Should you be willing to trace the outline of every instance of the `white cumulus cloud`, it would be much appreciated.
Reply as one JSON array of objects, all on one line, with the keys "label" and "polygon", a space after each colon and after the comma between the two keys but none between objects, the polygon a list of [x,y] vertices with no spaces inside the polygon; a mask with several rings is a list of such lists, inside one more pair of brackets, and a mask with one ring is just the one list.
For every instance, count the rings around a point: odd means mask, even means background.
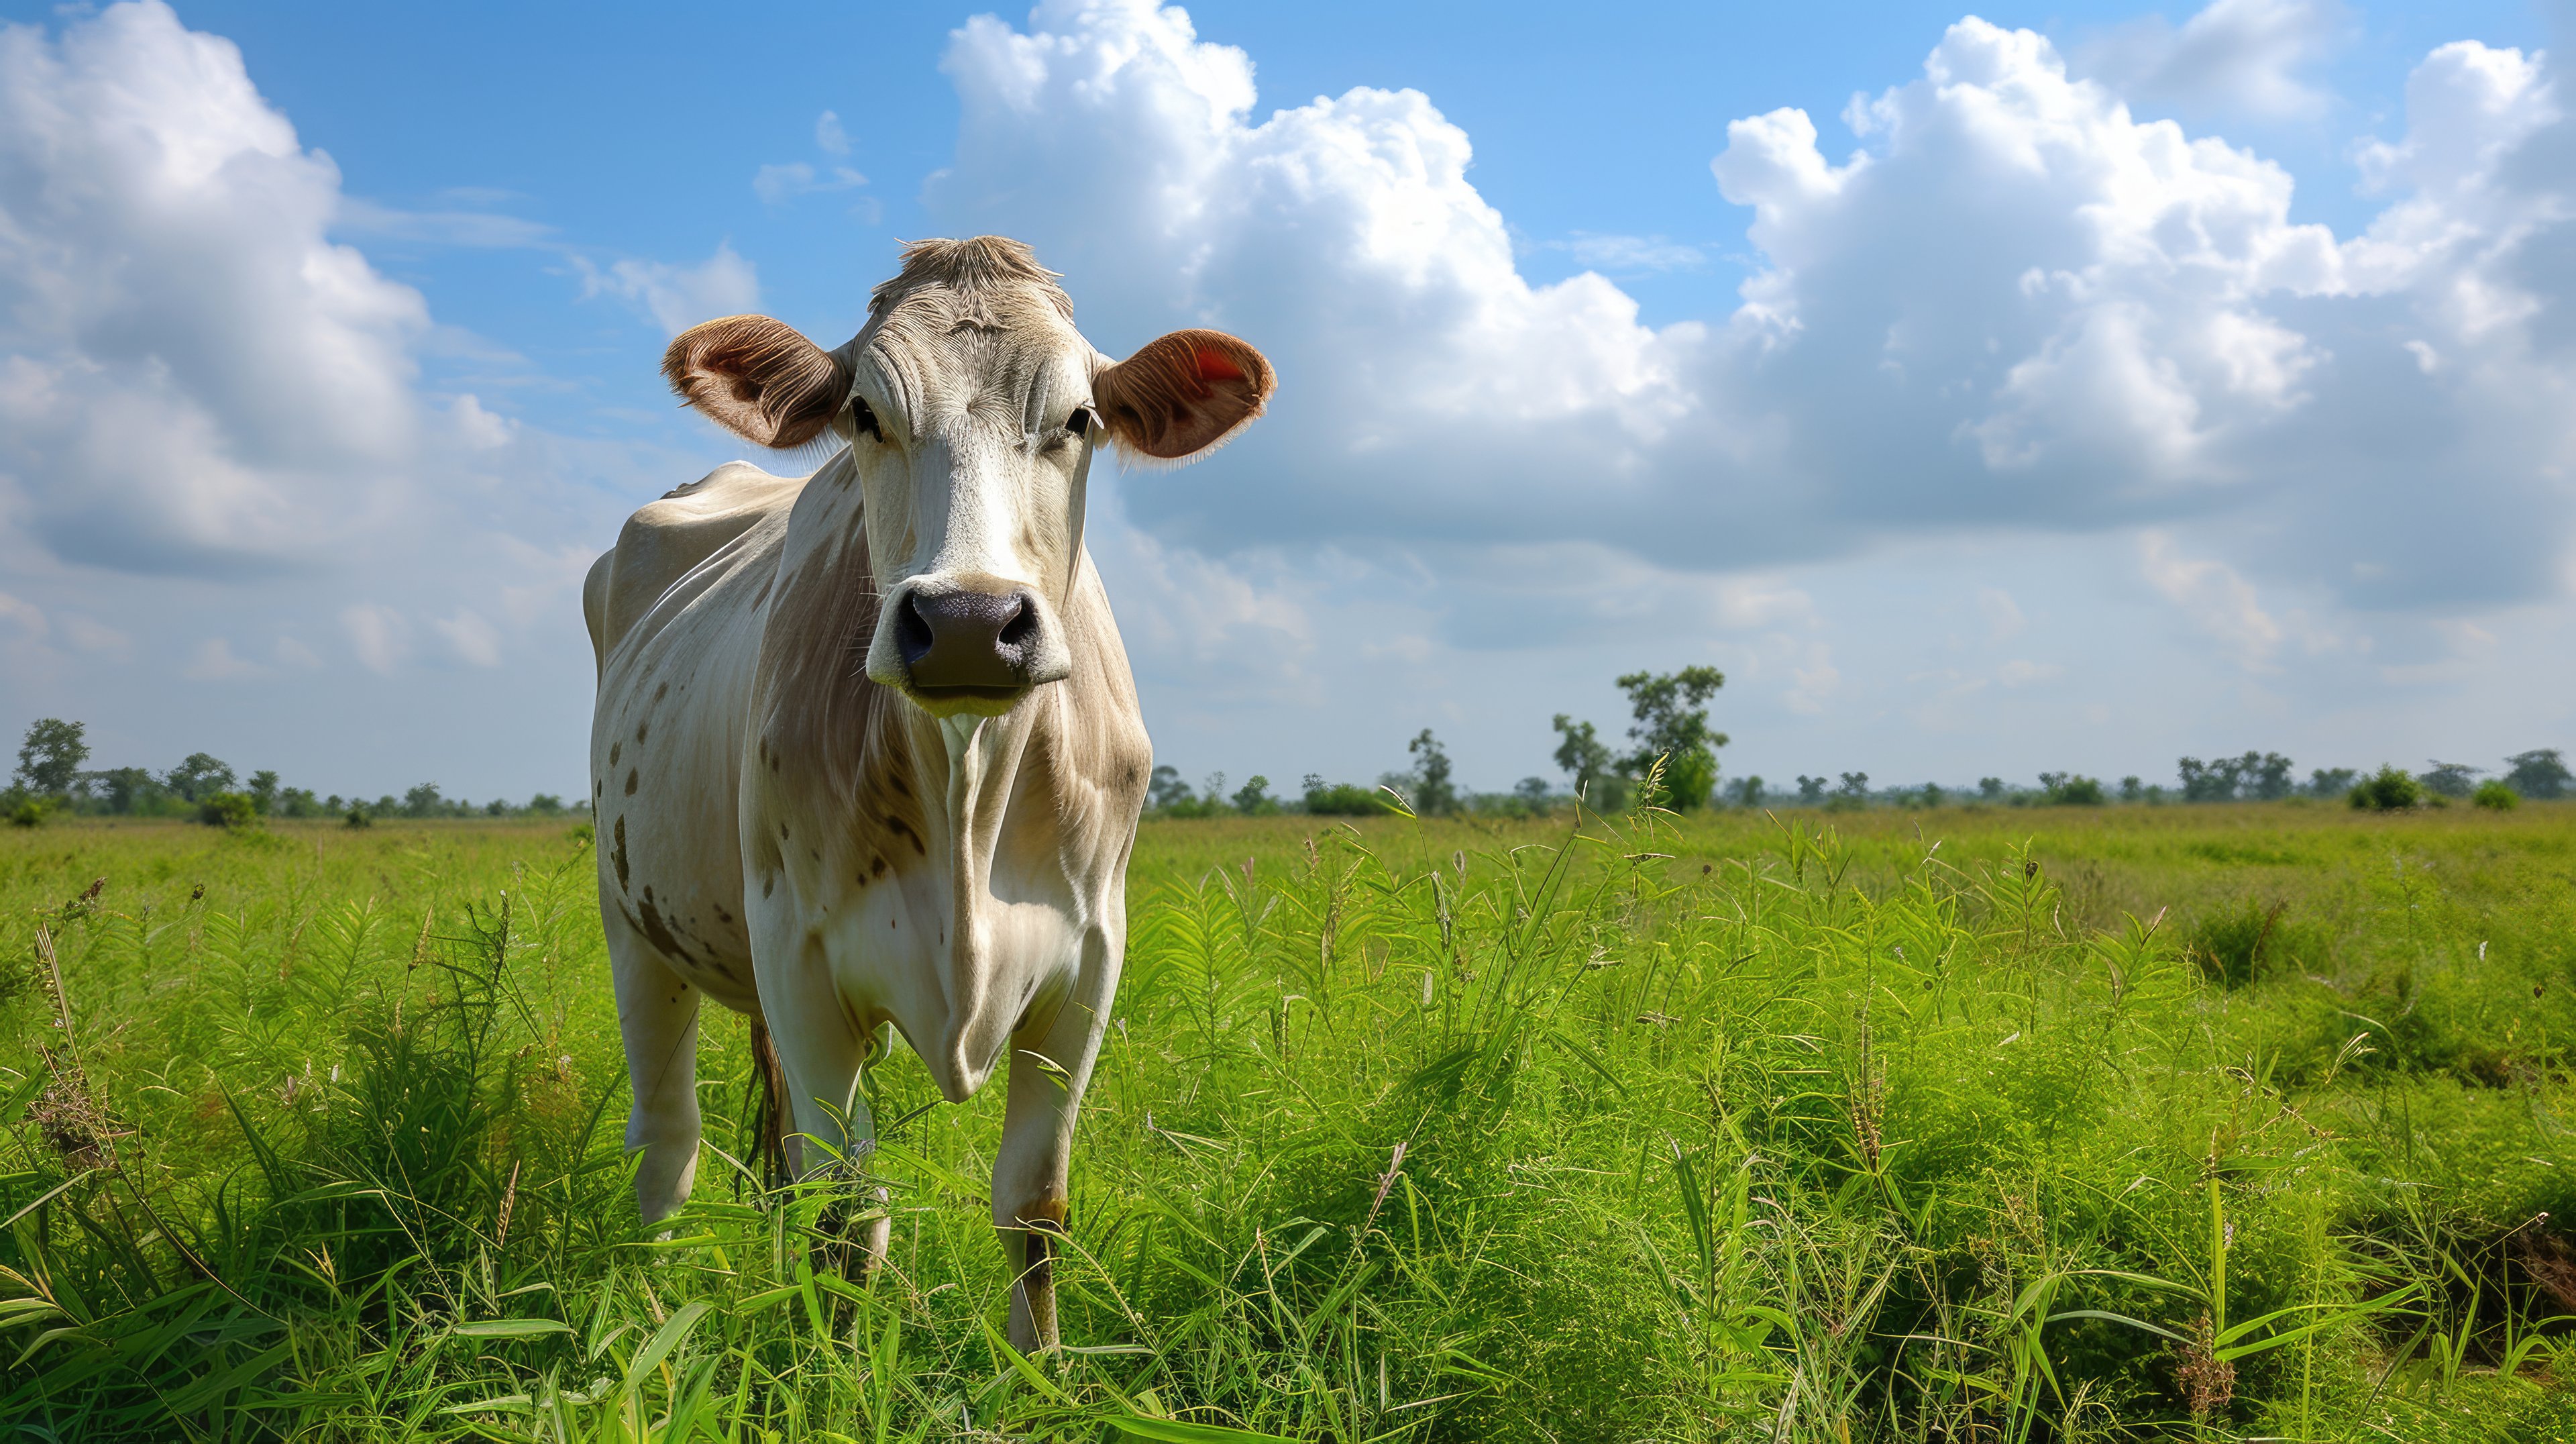
[{"label": "white cumulus cloud", "polygon": [[325,239],[339,202],[337,171],[328,158],[300,147],[292,125],[256,93],[231,42],[185,30],[165,5],[144,0],[69,25],[58,39],[31,25],[0,28],[0,498],[37,545],[66,559],[126,570],[223,574],[274,568],[364,518],[381,498],[382,476],[403,464],[417,435],[411,345],[429,321],[419,293],[379,275],[357,251]]},{"label": "white cumulus cloud", "polygon": [[759,289],[756,267],[723,242],[704,262],[686,265],[631,258],[616,261],[603,268],[581,260],[585,297],[606,295],[624,300],[672,336],[704,320],[758,311]]},{"label": "white cumulus cloud", "polygon": [[[1454,578],[1473,570],[1475,547],[1598,543],[1674,571],[1730,572],[1839,555],[1928,532],[2223,527],[2232,566],[2360,607],[2454,609],[2554,596],[2571,528],[2567,492],[2551,470],[2570,448],[2562,362],[2530,344],[2576,276],[2576,248],[2543,279],[2525,261],[2559,212],[2514,160],[2558,121],[2537,59],[2471,45],[2437,52],[2411,92],[2408,130],[2372,162],[2390,206],[2367,235],[2292,220],[2293,176],[2248,148],[2133,114],[2114,87],[2077,75],[2043,36],[1964,19],[1939,39],[1918,77],[1854,104],[1851,146],[1836,158],[1807,114],[1790,109],[1734,121],[1712,168],[1723,198],[1747,209],[1760,268],[1732,315],[1651,327],[1619,285],[1592,272],[1544,286],[1519,273],[1506,223],[1469,180],[1469,138],[1420,93],[1362,88],[1258,117],[1250,57],[1199,38],[1185,13],[1136,0],[1040,4],[1023,29],[983,16],[957,31],[944,62],[962,101],[957,157],[923,192],[944,229],[1015,233],[1072,276],[1088,333],[1115,354],[1175,325],[1221,325],[1265,347],[1283,376],[1273,414],[1228,453],[1228,487],[1180,476],[1131,479],[1130,514],[1164,541],[1222,555],[1251,548],[1394,547]],[[2251,74],[2292,75],[2327,10],[2223,4],[2183,27],[2195,54],[2256,54]]]}]

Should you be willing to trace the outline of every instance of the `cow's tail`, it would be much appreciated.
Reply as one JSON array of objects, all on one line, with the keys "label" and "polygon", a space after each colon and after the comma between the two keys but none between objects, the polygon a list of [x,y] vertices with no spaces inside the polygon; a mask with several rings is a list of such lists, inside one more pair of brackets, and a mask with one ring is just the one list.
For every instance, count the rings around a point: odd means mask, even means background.
[{"label": "cow's tail", "polygon": [[791,1110],[787,1107],[788,1085],[771,1034],[763,1021],[755,1017],[750,1024],[753,1064],[759,1091],[754,1114],[754,1129],[764,1187],[777,1189],[793,1181],[789,1145]]}]

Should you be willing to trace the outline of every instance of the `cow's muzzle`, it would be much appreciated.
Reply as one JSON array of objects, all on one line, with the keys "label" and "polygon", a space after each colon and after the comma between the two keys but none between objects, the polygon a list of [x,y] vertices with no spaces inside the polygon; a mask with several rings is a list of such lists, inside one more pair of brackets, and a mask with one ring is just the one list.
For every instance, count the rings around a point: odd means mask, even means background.
[{"label": "cow's muzzle", "polygon": [[1036,595],[1025,586],[996,590],[915,585],[894,598],[891,639],[903,669],[906,689],[916,700],[936,710],[989,711],[1008,707],[1038,684],[1059,679],[1070,671],[1063,647],[1050,636],[1049,616]]}]

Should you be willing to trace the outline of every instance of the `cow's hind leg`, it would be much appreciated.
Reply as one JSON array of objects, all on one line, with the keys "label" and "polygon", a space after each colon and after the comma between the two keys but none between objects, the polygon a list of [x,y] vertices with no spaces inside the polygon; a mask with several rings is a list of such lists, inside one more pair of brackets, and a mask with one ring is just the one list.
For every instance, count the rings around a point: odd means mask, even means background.
[{"label": "cow's hind leg", "polygon": [[1101,1043],[1106,1003],[1114,986],[1117,958],[1114,945],[1095,935],[1084,970],[1086,986],[1064,1002],[1047,1026],[1014,1036],[1003,1135],[997,1151],[992,1198],[994,1222],[1014,1279],[1009,1326],[1011,1344],[1026,1353],[1058,1347],[1053,1269],[1069,1226],[1069,1157],[1079,1103]]},{"label": "cow's hind leg", "polygon": [[603,912],[622,1039],[630,1073],[632,1099],[626,1137],[628,1152],[642,1152],[635,1183],[639,1210],[645,1223],[656,1223],[686,1203],[692,1188],[701,1132],[701,1117],[695,1089],[696,1038],[701,994],[660,958],[614,905]]}]

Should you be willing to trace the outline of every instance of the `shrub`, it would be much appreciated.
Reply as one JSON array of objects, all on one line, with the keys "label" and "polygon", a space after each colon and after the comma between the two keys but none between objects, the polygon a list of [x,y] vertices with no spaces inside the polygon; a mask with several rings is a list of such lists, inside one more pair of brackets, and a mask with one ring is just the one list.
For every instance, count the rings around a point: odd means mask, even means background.
[{"label": "shrub", "polygon": [[2249,898],[2204,917],[2193,926],[2185,945],[2187,955],[2210,980],[2228,988],[2241,987],[2281,971],[2316,969],[2326,966],[2331,947],[2328,931],[2315,923],[2289,917],[2285,901],[2264,906]]},{"label": "shrub", "polygon": [[2045,790],[2045,802],[2054,805],[2100,806],[2107,800],[2099,779],[2063,772],[2040,773],[2040,780]]},{"label": "shrub", "polygon": [[13,826],[23,828],[35,828],[45,820],[47,809],[42,798],[28,797],[20,800],[8,809],[8,821]]},{"label": "shrub", "polygon": [[2501,811],[2510,810],[2518,806],[2520,799],[2513,789],[2503,781],[2491,779],[2479,785],[2471,797],[2476,807]]},{"label": "shrub", "polygon": [[2348,795],[2351,806],[2360,810],[2379,811],[2402,810],[2422,805],[2426,795],[2420,783],[2404,770],[2384,764],[2377,773],[2357,784]]},{"label": "shrub", "polygon": [[364,828],[371,827],[373,823],[372,813],[363,805],[352,805],[345,813],[345,824],[352,828]]},{"label": "shrub", "polygon": [[1318,778],[1308,778],[1302,807],[1307,814],[1322,816],[1379,816],[1390,810],[1387,801],[1377,791],[1349,783],[1325,784]]},{"label": "shrub", "polygon": [[199,800],[196,820],[207,825],[233,830],[246,830],[259,826],[260,814],[256,800],[247,793],[236,791],[218,791]]}]

